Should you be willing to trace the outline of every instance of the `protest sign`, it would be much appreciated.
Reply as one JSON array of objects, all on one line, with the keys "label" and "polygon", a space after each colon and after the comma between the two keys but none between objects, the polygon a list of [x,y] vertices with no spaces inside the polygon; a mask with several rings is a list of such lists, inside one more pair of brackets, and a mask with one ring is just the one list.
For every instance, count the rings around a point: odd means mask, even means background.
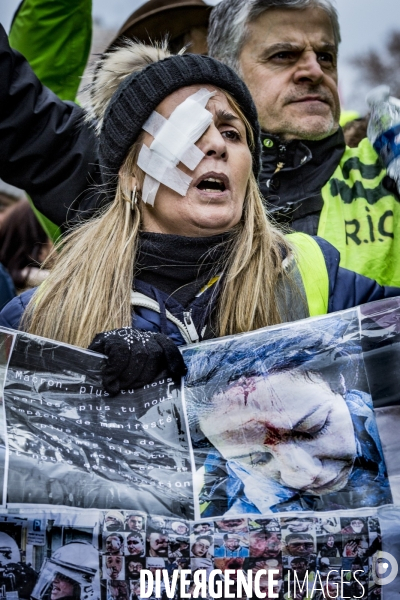
[{"label": "protest sign", "polygon": [[[0,439],[0,471],[3,493],[0,526],[0,582],[4,599],[23,598],[130,600],[138,599],[140,571],[165,569],[171,579],[174,571],[220,570],[219,578],[227,581],[227,572],[277,570],[276,592],[285,599],[294,593],[295,574],[305,582],[305,597],[321,598],[336,587],[342,597],[377,598],[382,591],[384,600],[397,599],[400,583],[394,564],[400,561],[400,481],[398,424],[400,416],[398,359],[400,355],[400,301],[392,299],[322,317],[187,346],[181,349],[189,371],[182,388],[165,379],[138,390],[128,390],[111,399],[101,387],[101,371],[105,358],[92,352],[9,330],[0,331],[0,375],[4,381],[4,416]],[[382,589],[382,550],[393,557]],[[189,578],[188,589],[193,591],[193,581]],[[166,598],[164,583],[160,594]]]},{"label": "protest sign", "polygon": [[393,502],[365,368],[359,329],[358,310],[354,309],[335,316],[300,322],[295,325],[264,330],[226,340],[217,340],[183,352],[189,369],[185,394],[197,481],[195,499],[198,517],[221,516],[233,512],[237,514],[308,510],[330,510],[376,506]]},{"label": "protest sign", "polygon": [[52,504],[89,508],[105,508],[117,506],[122,509],[134,507],[155,513],[191,517],[192,493],[189,457],[179,388],[171,381],[163,380],[155,382],[142,390],[126,390],[113,399],[101,388],[101,369],[105,358],[97,354],[23,334],[17,334],[9,363],[4,393],[5,399],[8,446],[8,472],[4,482],[7,492],[8,504]]}]

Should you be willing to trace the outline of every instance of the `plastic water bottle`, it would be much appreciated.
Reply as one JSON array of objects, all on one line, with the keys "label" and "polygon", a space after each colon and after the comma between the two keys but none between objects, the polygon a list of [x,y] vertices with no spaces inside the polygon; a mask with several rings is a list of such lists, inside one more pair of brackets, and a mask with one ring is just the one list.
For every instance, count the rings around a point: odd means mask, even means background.
[{"label": "plastic water bottle", "polygon": [[368,138],[379,155],[383,163],[386,167],[388,175],[395,181],[400,193],[400,100],[394,97],[390,96],[390,88],[386,85],[382,85],[375,88],[367,95],[366,99],[371,111],[371,115],[367,131]]}]

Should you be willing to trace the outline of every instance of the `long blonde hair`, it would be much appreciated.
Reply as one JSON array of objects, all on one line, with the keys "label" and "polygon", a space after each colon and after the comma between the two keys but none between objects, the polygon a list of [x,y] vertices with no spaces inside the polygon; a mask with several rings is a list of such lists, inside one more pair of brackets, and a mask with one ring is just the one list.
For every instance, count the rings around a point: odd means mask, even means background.
[{"label": "long blonde hair", "polygon": [[[23,319],[23,327],[30,333],[84,347],[88,346],[97,333],[131,325],[132,319],[131,292],[135,270],[141,222],[140,201],[131,211],[130,198],[133,173],[141,190],[144,176],[136,164],[141,142],[140,136],[131,149],[120,170],[115,199],[100,215],[77,228],[66,236],[57,255],[48,258],[54,261],[54,267],[46,281],[36,292],[29,303]],[[251,172],[247,189],[242,218],[233,230],[228,254],[225,258],[224,272],[217,304],[216,330],[219,336],[245,332],[281,322],[277,299],[279,277],[286,277],[282,264],[282,256],[290,253],[290,248],[282,233],[268,221],[255,177]],[[224,91],[230,104],[244,121],[251,146],[254,142],[250,125],[237,104],[230,95]]]}]

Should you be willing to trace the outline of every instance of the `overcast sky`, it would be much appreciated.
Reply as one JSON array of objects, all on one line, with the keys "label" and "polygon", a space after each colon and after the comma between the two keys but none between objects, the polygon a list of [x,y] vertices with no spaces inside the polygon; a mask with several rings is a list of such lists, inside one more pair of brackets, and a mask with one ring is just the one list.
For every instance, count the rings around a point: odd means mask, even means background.
[{"label": "overcast sky", "polygon": [[[341,95],[344,108],[350,108],[363,109],[363,92],[358,91],[357,73],[349,64],[349,59],[356,55],[362,54],[373,48],[379,51],[384,46],[388,33],[395,29],[400,30],[400,0],[336,0],[342,31],[342,42],[340,50],[339,73]],[[118,28],[133,11],[144,3],[142,0],[93,0],[93,14],[101,19],[105,26]],[[21,0],[0,0],[0,21],[8,30],[14,10],[19,4]],[[219,0],[208,0],[209,4],[215,5]]]}]

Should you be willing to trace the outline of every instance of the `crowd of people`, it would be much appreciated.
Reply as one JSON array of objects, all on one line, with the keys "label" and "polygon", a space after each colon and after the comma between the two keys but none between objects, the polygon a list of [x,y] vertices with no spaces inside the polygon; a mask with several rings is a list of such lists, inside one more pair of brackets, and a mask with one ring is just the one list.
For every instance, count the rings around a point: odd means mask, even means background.
[{"label": "crowd of people", "polygon": [[[89,0],[76,0],[65,3],[24,0],[16,13],[9,37],[0,27],[0,178],[30,195],[3,210],[0,226],[1,325],[107,354],[103,386],[112,395],[167,375],[177,380],[187,372],[178,346],[342,310],[375,300],[400,295],[400,193],[366,136],[366,119],[346,124],[348,145],[340,119],[337,60],[341,37],[337,12],[330,0],[222,0],[213,9],[201,0],[149,0],[130,16],[94,67],[84,109],[74,101],[90,47],[91,21]],[[107,536],[104,569],[109,575],[111,597],[122,598],[126,586],[117,581],[123,568],[134,573],[147,544],[152,559],[167,556],[168,546],[159,531],[149,532],[147,540],[126,522],[132,531],[122,555],[124,539],[117,531]],[[289,552],[290,546],[313,547],[313,562],[322,563],[354,551],[351,538],[341,545],[329,534],[317,548],[307,532],[294,531],[284,539],[294,569],[304,569],[305,553]],[[245,560],[255,547],[273,546],[274,532],[255,529],[246,545],[237,531],[224,531],[214,557]],[[214,539],[204,530],[191,540],[177,530],[172,550],[177,560],[209,557]],[[215,422],[209,425],[215,448],[222,439]]]}]

